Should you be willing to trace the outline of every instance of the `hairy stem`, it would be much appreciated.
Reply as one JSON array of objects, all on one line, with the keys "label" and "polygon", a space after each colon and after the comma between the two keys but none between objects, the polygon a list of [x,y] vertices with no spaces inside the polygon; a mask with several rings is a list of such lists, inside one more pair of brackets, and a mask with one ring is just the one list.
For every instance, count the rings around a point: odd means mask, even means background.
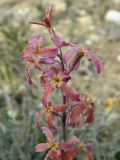
[{"label": "hairy stem", "polygon": [[[65,142],[66,138],[66,113],[64,112],[62,116],[62,138]],[[62,51],[63,50],[59,49],[60,53],[59,57],[61,61],[63,71],[65,71],[65,69],[63,59]],[[63,104],[66,104],[66,96],[63,95]],[[63,151],[62,151],[63,153],[65,152]],[[64,158],[61,159],[64,160]]]},{"label": "hairy stem", "polygon": [[[65,142],[66,138],[66,113],[64,111],[62,118],[62,127],[63,139]],[[63,94],[63,104],[66,104],[66,98]]]},{"label": "hairy stem", "polygon": [[[66,113],[64,112],[62,116],[62,137],[65,142],[66,136]],[[63,50],[59,49],[60,53],[59,57],[61,61],[63,72],[65,69],[63,59],[62,51]],[[63,104],[66,104],[66,98],[63,94]]]},{"label": "hairy stem", "polygon": [[63,50],[59,49],[60,53],[60,57],[59,55],[61,61],[63,72],[65,69],[63,59],[62,51]]}]

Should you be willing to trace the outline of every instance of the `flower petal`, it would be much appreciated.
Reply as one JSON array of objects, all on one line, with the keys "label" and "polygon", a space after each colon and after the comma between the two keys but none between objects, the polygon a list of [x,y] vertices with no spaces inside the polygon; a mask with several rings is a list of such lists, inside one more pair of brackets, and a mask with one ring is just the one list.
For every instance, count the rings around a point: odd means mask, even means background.
[{"label": "flower petal", "polygon": [[62,47],[70,45],[70,43],[68,42],[62,41],[58,35],[53,31],[51,33],[51,38],[54,43],[58,48],[62,48]]},{"label": "flower petal", "polygon": [[42,48],[40,51],[42,55],[43,53],[45,57],[46,56],[50,58],[54,58],[57,54],[58,53],[58,49],[56,48],[51,49],[47,48]]},{"label": "flower petal", "polygon": [[76,92],[70,87],[69,87],[64,83],[62,83],[60,87],[63,93],[63,95],[64,95],[69,99],[67,100],[76,101],[80,101],[80,95]]},{"label": "flower petal", "polygon": [[23,52],[20,53],[20,57],[18,58],[23,59],[24,59],[29,57],[30,51],[28,47],[26,47]]},{"label": "flower petal", "polygon": [[86,123],[90,123],[89,124],[93,122],[94,118],[94,105],[90,104],[88,104],[87,107],[87,114]]},{"label": "flower petal", "polygon": [[39,59],[39,63],[46,64],[54,64],[55,62],[55,60],[51,58],[42,57]]},{"label": "flower petal", "polygon": [[28,62],[27,61],[25,70],[26,78],[27,80],[30,85],[32,84],[32,81],[30,75],[30,63]]},{"label": "flower petal", "polygon": [[68,82],[71,78],[70,74],[69,76],[68,73],[64,72],[60,72],[59,74],[62,78],[63,83],[64,82]]},{"label": "flower petal", "polygon": [[72,149],[73,148],[73,144],[71,143],[66,142],[63,142],[59,143],[59,148],[62,150],[67,151]]},{"label": "flower petal", "polygon": [[40,143],[42,144],[37,144],[35,147],[35,151],[37,152],[41,152],[47,150],[49,148],[49,144],[47,143]]},{"label": "flower petal", "polygon": [[51,113],[47,113],[46,116],[46,122],[49,128],[54,129],[56,128],[55,123],[53,120]]},{"label": "flower petal", "polygon": [[60,160],[60,155],[61,155],[59,150],[50,150],[48,154],[48,158],[49,157],[53,160]]},{"label": "flower petal", "polygon": [[91,61],[95,66],[97,74],[98,73],[100,73],[102,69],[102,63],[100,59],[94,54],[92,52],[90,49],[86,49],[85,54],[85,55],[89,61]]},{"label": "flower petal", "polygon": [[49,142],[54,141],[54,137],[51,131],[51,130],[46,127],[42,127],[43,133],[44,133],[46,137]]},{"label": "flower petal", "polygon": [[80,141],[81,140],[77,137],[73,135],[72,135],[70,139],[70,142],[73,143],[79,143]]},{"label": "flower petal", "polygon": [[76,154],[79,152],[80,148],[81,147],[77,146],[73,148],[69,151],[63,152],[62,156],[64,160],[73,160],[74,159]]},{"label": "flower petal", "polygon": [[28,43],[28,47],[31,48],[36,48],[36,46],[40,46],[41,42],[43,41],[44,37],[40,35],[34,35],[36,36],[32,36],[29,41]]},{"label": "flower petal", "polygon": [[72,61],[77,55],[80,48],[78,47],[73,47],[67,51],[64,55],[63,60],[64,58],[64,63],[67,64],[69,60]]},{"label": "flower petal", "polygon": [[74,58],[74,59],[70,61],[69,66],[70,71],[75,70],[77,70],[80,64],[80,60],[81,58],[79,54],[77,54]]},{"label": "flower petal", "polygon": [[34,67],[39,70],[40,70],[40,66],[39,59],[38,58],[34,58]]},{"label": "flower petal", "polygon": [[65,112],[68,106],[69,105],[63,104],[55,106],[51,109],[53,109],[53,112],[58,112],[56,113],[61,112]]},{"label": "flower petal", "polygon": [[40,130],[40,121],[42,114],[43,116],[44,111],[42,109],[38,114],[37,118],[35,122],[35,126],[38,131]]},{"label": "flower petal", "polygon": [[42,103],[45,105],[47,102],[48,97],[51,95],[54,89],[53,85],[52,84],[48,84],[44,89],[44,91],[42,99]]},{"label": "flower petal", "polygon": [[73,128],[74,127],[77,125],[79,118],[80,115],[84,113],[82,112],[86,109],[86,105],[83,103],[78,103],[80,104],[73,105],[71,108],[71,110],[69,120],[70,118],[69,122],[70,120],[70,124]]}]

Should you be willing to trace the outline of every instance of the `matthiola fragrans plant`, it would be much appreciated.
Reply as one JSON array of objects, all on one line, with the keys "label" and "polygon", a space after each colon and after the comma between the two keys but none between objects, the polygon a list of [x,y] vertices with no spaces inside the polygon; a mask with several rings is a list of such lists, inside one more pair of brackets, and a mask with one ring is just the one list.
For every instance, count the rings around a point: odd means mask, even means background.
[{"label": "matthiola fragrans plant", "polygon": [[[68,83],[72,78],[72,71],[77,70],[83,58],[87,58],[90,62],[94,64],[97,73],[100,73],[102,67],[100,59],[95,55],[93,54],[91,50],[65,41],[60,38],[55,31],[52,24],[52,19],[53,5],[48,3],[45,7],[45,18],[41,21],[30,21],[31,24],[41,25],[47,29],[50,35],[51,39],[55,46],[55,48],[42,48],[41,45],[42,41],[44,41],[44,36],[40,35],[36,35],[31,37],[25,50],[21,53],[20,57],[26,65],[25,70],[26,78],[29,84],[32,84],[31,76],[30,75],[30,71],[31,67],[37,69],[41,72],[41,76],[39,77],[41,88],[43,89],[43,93],[41,101],[43,105],[43,109],[40,110],[36,119],[35,125],[37,130],[44,133],[48,142],[37,144],[35,148],[36,152],[46,151],[44,157],[45,160],[49,158],[52,160],[73,160],[73,159],[79,151],[83,151],[84,155],[84,160],[92,160],[91,144],[81,144],[81,141],[74,135],[69,136],[67,131],[71,128],[80,127],[80,128],[87,124],[91,124],[94,119],[94,103],[90,100],[86,94],[79,93],[72,88]],[[57,90],[62,94],[61,104],[54,104],[51,99],[51,95]],[[45,118],[45,125],[44,128],[41,124],[41,119]],[[63,54],[63,48],[66,47],[67,49]],[[57,136],[55,139],[55,133]]]}]

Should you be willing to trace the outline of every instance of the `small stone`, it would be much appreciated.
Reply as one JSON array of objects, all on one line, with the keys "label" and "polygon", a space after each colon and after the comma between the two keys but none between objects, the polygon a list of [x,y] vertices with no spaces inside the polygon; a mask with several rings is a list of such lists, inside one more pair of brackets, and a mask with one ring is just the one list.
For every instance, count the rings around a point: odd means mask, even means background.
[{"label": "small stone", "polygon": [[120,2],[120,0],[113,0],[114,3],[119,4]]},{"label": "small stone", "polygon": [[65,11],[67,6],[66,5],[65,3],[61,1],[62,2],[56,1],[55,4],[55,11],[60,12],[61,12]]},{"label": "small stone", "polygon": [[116,24],[120,25],[120,11],[114,10],[110,10],[106,13],[105,18],[105,20],[108,22],[114,22],[112,23]]},{"label": "small stone", "polygon": [[10,118],[15,119],[17,117],[18,113],[15,109],[9,109],[7,113]]},{"label": "small stone", "polygon": [[90,34],[89,39],[94,42],[98,42],[100,40],[98,35],[96,34]]},{"label": "small stone", "polygon": [[120,62],[120,53],[117,57],[117,61]]},{"label": "small stone", "polygon": [[87,12],[85,10],[81,9],[76,9],[75,12],[76,13],[80,16],[86,16],[87,14]]},{"label": "small stone", "polygon": [[91,26],[92,24],[92,18],[89,16],[85,16],[77,18],[77,20],[82,26],[87,27]]},{"label": "small stone", "polygon": [[92,41],[88,39],[89,40],[85,40],[85,44],[88,45],[92,45],[94,43]]}]

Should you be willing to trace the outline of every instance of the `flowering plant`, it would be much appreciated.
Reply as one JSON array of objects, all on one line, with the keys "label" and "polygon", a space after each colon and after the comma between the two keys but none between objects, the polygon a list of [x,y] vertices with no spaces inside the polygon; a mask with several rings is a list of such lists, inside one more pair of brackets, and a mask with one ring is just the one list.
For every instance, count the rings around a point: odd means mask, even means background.
[{"label": "flowering plant", "polygon": [[[82,144],[77,136],[73,135],[69,136],[67,132],[69,128],[81,127],[85,125],[93,122],[94,118],[94,103],[90,100],[86,94],[81,93],[81,94],[74,90],[68,83],[72,78],[72,74],[71,76],[72,71],[77,70],[83,58],[86,58],[95,65],[96,72],[99,73],[101,72],[102,66],[100,59],[95,55],[94,55],[90,49],[80,47],[80,46],[62,40],[56,33],[53,27],[52,23],[52,19],[53,5],[48,3],[45,7],[45,18],[41,21],[30,21],[31,24],[41,25],[45,27],[48,31],[50,35],[51,39],[55,46],[55,48],[42,48],[41,44],[44,39],[44,36],[40,35],[33,36],[29,41],[27,46],[24,51],[20,54],[20,58],[22,59],[26,66],[25,70],[26,78],[29,84],[32,84],[32,80],[30,74],[30,70],[32,66],[36,69],[40,70],[42,73],[39,78],[41,86],[43,90],[43,93],[41,101],[43,105],[43,109],[39,111],[36,121],[35,126],[38,131],[42,131],[45,135],[48,142],[44,143],[37,144],[35,148],[36,152],[41,152],[46,150],[44,157],[45,160],[49,158],[52,160],[72,160],[75,156],[80,150],[84,152],[84,160],[92,160],[91,144]],[[51,95],[56,91],[54,90],[59,90],[62,95],[62,99],[61,104],[54,104],[51,99]],[[41,119],[45,118],[46,127],[41,126]],[[60,134],[59,139],[55,139],[54,134]],[[63,52],[63,47],[68,47],[64,53]]]}]

